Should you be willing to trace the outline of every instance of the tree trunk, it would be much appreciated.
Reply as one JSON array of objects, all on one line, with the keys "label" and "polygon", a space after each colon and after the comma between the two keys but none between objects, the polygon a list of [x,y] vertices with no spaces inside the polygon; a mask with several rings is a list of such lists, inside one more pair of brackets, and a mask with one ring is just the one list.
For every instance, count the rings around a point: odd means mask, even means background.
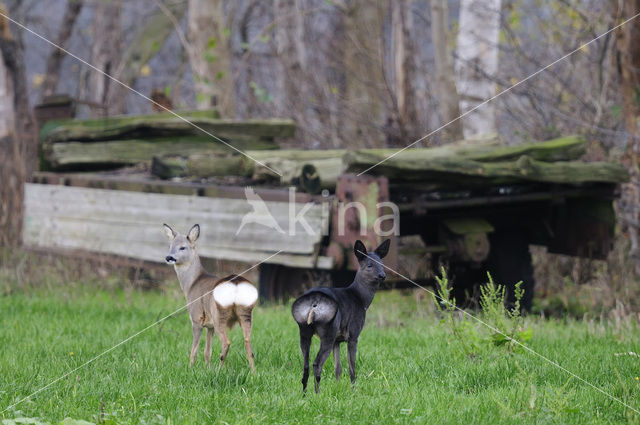
[{"label": "tree trunk", "polygon": [[222,117],[231,117],[233,113],[233,83],[231,74],[228,26],[224,24],[231,21],[231,17],[224,15],[224,0],[189,0],[188,21],[189,58],[193,74],[197,105],[199,109],[206,109],[212,107],[218,108]]},{"label": "tree trunk", "polygon": [[14,97],[14,93],[13,76],[11,71],[8,67],[4,58],[16,43],[3,37],[2,42],[2,47],[3,59],[0,63],[0,137],[15,136],[15,131],[16,125],[15,120]]},{"label": "tree trunk", "polygon": [[408,2],[404,1],[393,1],[392,6],[393,56],[395,84],[396,90],[396,101],[399,118],[399,122],[402,127],[406,127],[410,122],[409,112],[410,108],[409,103],[411,97],[410,80],[412,76],[411,57],[412,51],[409,38],[409,25],[410,11],[408,10]]},{"label": "tree trunk", "polygon": [[[20,44],[11,38],[8,22],[4,18],[0,18],[0,182],[0,246],[13,246],[19,244],[22,226],[23,190],[24,182],[35,166],[36,153],[34,121],[29,108],[22,51]],[[0,2],[0,12],[7,14],[6,8]]]},{"label": "tree trunk", "polygon": [[387,106],[391,104],[389,93],[383,86],[384,76],[383,68],[384,58],[384,24],[388,9],[385,1],[351,0],[351,13],[347,14],[346,22],[347,44],[345,50],[345,60],[346,86],[345,107],[348,115],[344,122],[344,127],[345,140],[349,140],[351,148],[364,147],[379,147],[384,135],[381,130],[381,124],[389,112]]},{"label": "tree trunk", "polygon": [[288,112],[293,115],[299,128],[299,139],[304,141],[307,146],[315,148],[340,146],[343,142],[342,132],[344,124],[344,98],[346,90],[346,78],[344,66],[345,50],[345,19],[343,5],[321,1],[282,0],[274,2],[275,12],[275,24],[276,50],[283,75],[279,86],[287,89],[289,99],[279,100],[284,104],[289,104]]},{"label": "tree trunk", "polygon": [[[308,15],[305,24],[309,47],[317,49],[317,54],[309,55],[307,76],[315,77],[313,96],[320,101],[316,109],[321,111],[320,115],[323,123],[326,140],[330,140],[330,145],[324,147],[338,148],[345,142],[341,136],[344,123],[343,104],[342,100],[346,90],[346,79],[344,61],[346,38],[345,16],[340,6],[323,1],[310,2],[318,7],[321,3],[325,7],[314,15]],[[332,34],[328,38],[327,34]]]},{"label": "tree trunk", "polygon": [[[278,81],[281,76],[277,57],[272,39],[275,24],[274,17],[275,10],[273,0],[237,0],[233,2],[230,45],[232,81],[235,116],[240,119],[262,117],[274,117],[275,98],[278,94]],[[291,112],[287,113],[281,116],[290,116]]]},{"label": "tree trunk", "polygon": [[352,146],[379,146],[384,130],[381,125],[387,113],[396,118],[395,96],[385,96],[394,90],[393,83],[384,85],[384,71],[389,70],[390,79],[393,75],[393,67],[382,64],[391,51],[391,46],[386,52],[383,43],[383,29],[389,6],[387,1],[370,2],[365,0],[352,0],[345,2],[336,2],[289,0],[273,0],[275,53],[278,61],[277,86],[274,95],[274,106],[278,116],[292,116],[298,125],[297,140],[313,148],[328,147],[341,147],[348,140]]},{"label": "tree trunk", "polygon": [[306,75],[308,68],[305,41],[304,20],[306,11],[302,11],[302,0],[274,0],[275,44],[275,50],[280,70],[275,100],[278,113],[284,116],[291,116],[296,120],[299,130],[299,139],[309,141],[315,140],[313,128],[322,127],[315,111],[304,104],[312,97],[311,80]]},{"label": "tree trunk", "polygon": [[[121,12],[122,0],[113,0],[109,1],[98,1],[94,9],[93,30],[92,65],[115,78],[119,78],[118,71],[122,52],[121,37]],[[107,109],[99,108],[92,108],[92,116],[115,115],[125,113],[125,88],[101,73],[94,71],[90,71],[88,91],[90,100],[98,105],[102,105]]]},{"label": "tree trunk", "polygon": [[391,21],[390,59],[391,63],[390,82],[391,80],[393,102],[391,113],[385,126],[386,136],[386,145],[391,146],[404,146],[413,142],[419,135],[416,128],[417,118],[416,104],[412,82],[415,77],[414,50],[410,37],[412,23],[410,2],[407,0],[389,1]]},{"label": "tree trunk", "polygon": [[275,98],[277,112],[283,116],[293,113],[295,102],[292,101],[304,82],[302,77],[305,66],[302,14],[299,9],[299,0],[274,0],[273,6],[274,10],[275,34],[275,49],[279,64],[280,72],[280,77],[277,82],[277,92]]},{"label": "tree trunk", "polygon": [[[624,109],[625,124],[629,137],[627,148],[627,154],[631,179],[629,183],[623,186],[623,192],[619,203],[622,214],[630,239],[631,256],[634,260],[636,274],[640,274],[640,242],[639,238],[640,226],[640,103],[637,96],[640,91],[640,43],[638,42],[640,30],[640,22],[637,18],[616,29],[618,69],[620,76],[620,86]],[[615,23],[618,24],[640,12],[640,0],[613,0],[615,17]]]},{"label": "tree trunk", "polygon": [[[454,120],[460,116],[459,100],[458,94],[453,76],[454,72],[449,45],[448,13],[447,0],[431,0],[431,22],[432,36],[434,48],[436,77],[435,82],[437,97],[440,108],[440,113],[443,126],[444,125]],[[442,139],[448,142],[461,139],[463,138],[461,120],[456,120],[442,130]]]},{"label": "tree trunk", "polygon": [[[618,58],[618,68],[621,80],[621,92],[623,101],[625,124],[630,137],[629,147],[631,152],[640,153],[640,102],[637,95],[640,90],[640,44],[637,37],[640,32],[640,21],[636,19],[616,29]],[[623,21],[640,12],[640,0],[616,0],[616,23]]]},{"label": "tree trunk", "polygon": [[[460,111],[465,113],[495,95],[495,83],[493,79],[498,69],[498,48],[500,24],[501,0],[462,0],[460,6],[459,32],[457,38],[457,57],[455,68],[460,98]],[[495,116],[495,107],[493,103],[489,102],[463,118],[462,121],[464,136],[468,138],[477,135],[496,133]]]},{"label": "tree trunk", "polygon": [[[59,49],[54,47],[51,52],[46,64],[45,78],[43,84],[41,100],[56,93],[62,61],[64,57],[64,53]],[[82,9],[83,4],[82,0],[68,0],[67,6],[65,12],[55,44],[66,49],[66,45],[71,35],[76,21]]]}]

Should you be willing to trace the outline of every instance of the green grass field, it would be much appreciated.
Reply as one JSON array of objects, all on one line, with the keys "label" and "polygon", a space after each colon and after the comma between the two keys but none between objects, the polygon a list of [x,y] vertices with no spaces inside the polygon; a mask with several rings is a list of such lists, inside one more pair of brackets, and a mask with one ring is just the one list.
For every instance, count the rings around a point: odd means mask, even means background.
[{"label": "green grass field", "polygon": [[[9,425],[18,417],[38,418],[42,422],[57,424],[67,417],[89,421],[123,424],[288,423],[443,423],[459,424],[516,423],[640,423],[640,416],[539,358],[521,349],[512,354],[487,342],[485,350],[473,359],[466,356],[446,325],[438,322],[430,300],[389,291],[379,294],[371,307],[359,345],[356,388],[351,389],[346,368],[346,345],[342,351],[344,374],[339,382],[334,381],[332,357],[325,364],[320,395],[311,391],[303,399],[300,382],[302,365],[296,326],[286,306],[264,306],[255,310],[253,340],[257,370],[255,376],[249,372],[239,327],[232,331],[232,345],[225,368],[206,367],[200,354],[194,368],[187,364],[191,340],[190,323],[184,310],[0,416]],[[184,304],[174,291],[141,291],[117,289],[95,289],[77,285],[72,288],[33,289],[0,295],[0,411]],[[635,408],[640,408],[640,357],[618,353],[640,352],[638,329],[629,322],[605,325],[595,322],[557,321],[529,318],[526,323],[536,330],[527,345]],[[215,339],[214,360],[221,348]],[[319,343],[316,339],[312,348],[315,355]],[[477,335],[484,336],[484,329],[476,328]]]}]

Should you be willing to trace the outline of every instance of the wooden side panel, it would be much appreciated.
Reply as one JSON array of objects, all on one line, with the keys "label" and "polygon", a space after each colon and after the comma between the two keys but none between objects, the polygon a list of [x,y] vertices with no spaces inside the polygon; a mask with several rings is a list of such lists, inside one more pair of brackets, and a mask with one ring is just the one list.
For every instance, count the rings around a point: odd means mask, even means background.
[{"label": "wooden side panel", "polygon": [[[55,185],[27,184],[25,190],[25,205],[26,211],[23,238],[26,245],[48,248],[76,249],[120,255],[144,260],[162,262],[169,246],[161,225],[166,222],[179,232],[187,232],[195,222],[201,225],[201,236],[197,244],[200,255],[206,257],[249,262],[261,261],[279,250],[284,250],[268,262],[300,267],[313,267],[322,234],[327,232],[327,220],[321,216],[329,209],[320,204],[309,204],[265,201],[268,210],[255,209],[244,199],[216,198],[121,191]],[[300,213],[306,207],[304,217],[313,235],[298,221],[290,232],[289,216]],[[321,268],[330,268],[332,264],[328,258],[319,257],[316,265]],[[255,221],[269,222],[269,212],[273,218],[273,229]],[[244,217],[253,212],[249,221]],[[241,227],[244,218],[246,223]]]}]

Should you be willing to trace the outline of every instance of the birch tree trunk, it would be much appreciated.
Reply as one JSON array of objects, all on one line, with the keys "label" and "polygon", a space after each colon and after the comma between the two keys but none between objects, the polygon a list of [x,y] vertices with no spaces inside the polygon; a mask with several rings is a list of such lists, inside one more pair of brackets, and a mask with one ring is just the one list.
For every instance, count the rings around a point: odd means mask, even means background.
[{"label": "birch tree trunk", "polygon": [[231,21],[231,17],[225,16],[223,0],[189,0],[188,7],[188,31],[189,49],[188,54],[192,70],[196,94],[196,102],[199,109],[216,107],[222,116],[229,117],[233,115],[233,82],[231,74],[229,39],[229,29],[225,22]]},{"label": "birch tree trunk", "polygon": [[[46,66],[45,77],[42,90],[41,99],[56,93],[62,61],[64,57],[64,53],[59,48],[53,48],[50,55],[47,60]],[[60,25],[60,29],[56,41],[57,45],[65,48],[74,28],[77,18],[82,10],[83,0],[68,0],[63,19]]]},{"label": "birch tree trunk", "polygon": [[[444,125],[454,120],[460,116],[459,100],[454,77],[454,69],[452,59],[452,54],[449,44],[448,11],[447,0],[431,0],[431,22],[432,36],[434,48],[436,78],[435,85],[442,123]],[[449,142],[462,139],[462,126],[460,120],[456,120],[450,124],[441,131],[442,139]]]},{"label": "birch tree trunk", "polygon": [[[121,14],[122,0],[98,0],[95,7],[92,27],[93,31],[92,65],[118,80],[117,71],[119,67],[122,52],[121,37]],[[90,100],[99,105],[105,105],[107,115],[117,115],[125,112],[125,88],[101,73],[92,70],[88,79],[88,92]],[[92,108],[92,115],[97,116],[103,115],[105,111],[100,108]]]},{"label": "birch tree trunk", "polygon": [[[460,100],[460,109],[462,113],[466,113],[487,99],[495,95],[495,85],[494,80],[498,67],[498,49],[501,6],[501,0],[461,0],[460,9],[459,29],[457,39],[457,59],[455,65],[455,72]],[[463,118],[462,121],[464,136],[468,137],[496,132],[495,117],[495,107],[493,103],[489,102]]]},{"label": "birch tree trunk", "polygon": [[[640,243],[639,239],[640,225],[640,103],[637,96],[640,91],[640,44],[638,40],[638,32],[640,32],[640,22],[637,18],[616,29],[617,55],[620,87],[623,103],[625,124],[629,137],[626,154],[629,164],[630,182],[624,185],[622,195],[619,204],[623,219],[628,231],[630,241],[631,255],[635,262],[635,268],[636,274],[640,274]],[[640,0],[613,0],[616,25],[640,12]]]}]

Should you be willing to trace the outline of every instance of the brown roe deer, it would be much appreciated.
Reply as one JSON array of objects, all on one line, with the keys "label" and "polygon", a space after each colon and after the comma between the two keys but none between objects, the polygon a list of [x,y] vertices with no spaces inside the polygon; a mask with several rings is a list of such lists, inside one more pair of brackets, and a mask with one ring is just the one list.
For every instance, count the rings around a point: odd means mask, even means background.
[{"label": "brown roe deer", "polygon": [[173,265],[186,300],[189,313],[192,324],[193,340],[190,357],[190,365],[194,363],[203,328],[207,331],[204,355],[206,363],[210,365],[213,332],[217,334],[222,346],[220,359],[223,366],[230,346],[230,341],[227,331],[238,321],[242,329],[247,357],[252,371],[254,371],[254,357],[250,340],[252,327],[252,311],[258,300],[258,291],[244,276],[230,275],[220,279],[204,270],[197,253],[195,243],[200,233],[200,227],[196,223],[185,236],[176,232],[165,223],[164,230],[170,241],[169,253],[165,258],[166,262]]}]

